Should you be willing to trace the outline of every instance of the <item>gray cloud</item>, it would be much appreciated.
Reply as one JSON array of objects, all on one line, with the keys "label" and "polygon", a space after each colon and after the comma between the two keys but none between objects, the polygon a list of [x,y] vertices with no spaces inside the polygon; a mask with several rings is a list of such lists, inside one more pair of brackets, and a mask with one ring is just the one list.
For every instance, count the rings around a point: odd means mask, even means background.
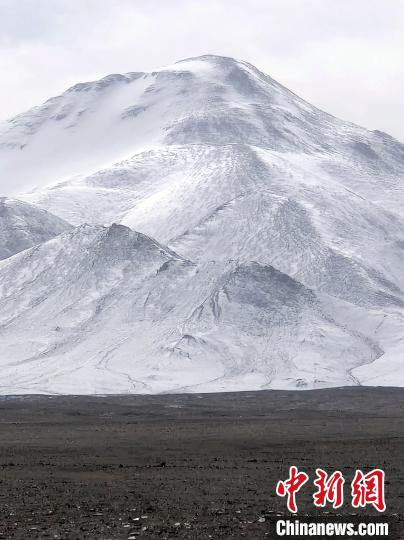
[{"label": "gray cloud", "polygon": [[186,57],[209,53],[228,55],[250,61],[312,103],[336,115],[374,129],[385,130],[404,141],[404,128],[401,120],[404,109],[404,41],[401,36],[404,25],[404,0],[293,0],[113,0],[0,0],[0,119],[4,119],[61,92],[69,85],[115,72],[148,70]]}]

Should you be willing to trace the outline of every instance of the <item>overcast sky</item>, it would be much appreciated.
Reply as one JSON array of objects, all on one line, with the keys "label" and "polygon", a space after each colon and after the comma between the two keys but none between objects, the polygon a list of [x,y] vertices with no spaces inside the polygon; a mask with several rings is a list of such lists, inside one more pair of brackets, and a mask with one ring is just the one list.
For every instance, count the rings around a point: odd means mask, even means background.
[{"label": "overcast sky", "polygon": [[371,128],[386,131],[404,141],[404,0],[0,0],[0,121],[60,93],[73,83],[98,78],[110,73],[151,70],[184,58],[209,53],[230,56],[249,61],[312,103],[338,116]]}]

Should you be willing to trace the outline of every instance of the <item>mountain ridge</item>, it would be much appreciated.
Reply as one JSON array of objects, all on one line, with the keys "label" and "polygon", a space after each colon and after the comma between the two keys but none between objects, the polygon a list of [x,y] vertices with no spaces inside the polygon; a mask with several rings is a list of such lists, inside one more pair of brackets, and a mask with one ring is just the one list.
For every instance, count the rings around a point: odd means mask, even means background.
[{"label": "mountain ridge", "polygon": [[51,237],[55,236],[72,227],[69,223],[39,207],[14,199],[6,197],[0,197],[0,260],[10,257],[19,252],[50,239]]}]

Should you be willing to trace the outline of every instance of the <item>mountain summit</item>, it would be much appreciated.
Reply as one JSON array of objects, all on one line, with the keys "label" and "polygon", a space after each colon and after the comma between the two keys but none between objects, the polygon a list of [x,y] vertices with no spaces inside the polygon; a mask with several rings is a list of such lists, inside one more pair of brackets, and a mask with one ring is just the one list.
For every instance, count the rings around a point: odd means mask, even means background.
[{"label": "mountain summit", "polygon": [[369,130],[338,119],[314,107],[248,63],[224,57],[208,55],[181,61],[153,72],[110,75],[98,81],[77,84],[62,94],[0,126],[0,167],[15,183],[19,198],[56,215],[77,227],[0,263],[0,282],[5,295],[0,302],[0,330],[6,353],[2,356],[7,391],[85,392],[141,392],[276,388],[306,388],[355,384],[404,384],[403,344],[404,326],[404,146],[385,133]]}]

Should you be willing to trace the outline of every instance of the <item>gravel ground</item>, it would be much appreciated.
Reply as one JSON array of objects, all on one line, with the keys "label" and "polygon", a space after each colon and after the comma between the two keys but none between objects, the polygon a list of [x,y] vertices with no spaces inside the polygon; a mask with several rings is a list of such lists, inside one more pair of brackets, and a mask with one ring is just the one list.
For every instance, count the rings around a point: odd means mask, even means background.
[{"label": "gravel ground", "polygon": [[[385,388],[345,388],[302,392],[271,391],[216,394],[149,396],[55,397],[36,396],[0,398],[0,538],[120,539],[139,538],[274,538],[272,524],[277,514],[287,515],[285,501],[275,495],[276,481],[287,478],[289,465],[295,465],[312,475],[316,466],[331,471],[341,469],[349,482],[356,468],[368,470],[378,467],[386,471],[386,515],[404,519],[404,390]],[[311,502],[313,486],[307,484],[298,495],[299,515],[327,515],[323,512],[316,512]],[[347,503],[341,513],[353,514],[353,509]],[[404,527],[390,538],[404,538]],[[376,515],[375,511],[365,509],[359,515]],[[399,521],[397,531],[404,525]]]}]

